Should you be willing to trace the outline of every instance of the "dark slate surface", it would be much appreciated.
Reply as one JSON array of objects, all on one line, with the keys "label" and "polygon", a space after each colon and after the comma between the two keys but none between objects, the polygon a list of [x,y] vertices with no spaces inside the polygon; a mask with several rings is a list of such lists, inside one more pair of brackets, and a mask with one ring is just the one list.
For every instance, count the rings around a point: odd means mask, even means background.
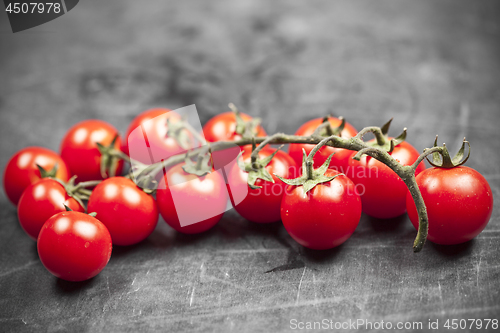
[{"label": "dark slate surface", "polygon": [[[466,135],[474,149],[467,165],[481,172],[488,179],[497,202],[500,189],[499,125],[500,115],[500,6],[498,1],[209,1],[84,1],[80,2],[70,13],[40,27],[12,35],[4,12],[0,16],[0,164],[2,170],[12,153],[28,145],[40,145],[56,150],[65,130],[80,120],[94,117],[111,122],[123,132],[134,115],[150,106],[178,107],[196,103],[202,122],[227,108],[227,102],[233,102],[249,113],[263,118],[267,132],[293,132],[306,120],[331,112],[344,116],[358,129],[394,118],[392,135],[407,126],[410,140],[419,150],[432,145],[436,133],[454,151]],[[406,215],[392,220],[374,220],[364,215],[353,237],[338,249],[321,252],[307,251],[296,244],[279,224],[268,226],[253,225],[229,211],[217,227],[203,235],[192,237],[176,234],[160,219],[157,229],[144,243],[126,248],[114,248],[110,263],[97,278],[79,284],[56,279],[46,271],[38,259],[35,243],[24,234],[17,221],[16,210],[0,192],[0,332],[45,331],[239,331],[290,331],[290,321],[347,320],[365,319],[374,322],[422,322],[426,329],[429,321],[439,320],[441,329],[446,319],[500,318],[500,210],[497,204],[488,227],[475,240],[459,246],[445,247],[428,243],[421,253],[413,255],[411,247],[415,232]]]}]

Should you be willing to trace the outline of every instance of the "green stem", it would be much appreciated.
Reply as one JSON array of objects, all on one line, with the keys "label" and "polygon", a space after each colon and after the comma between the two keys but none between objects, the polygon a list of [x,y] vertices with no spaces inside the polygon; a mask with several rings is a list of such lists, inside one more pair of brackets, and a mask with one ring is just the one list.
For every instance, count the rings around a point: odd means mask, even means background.
[{"label": "green stem", "polygon": [[76,185],[75,189],[83,189],[96,186],[102,182],[101,180],[94,180],[96,181],[91,181],[81,182]]},{"label": "green stem", "polygon": [[327,136],[331,136],[334,135],[332,128],[329,121],[329,116],[325,116],[322,121],[322,122],[314,131],[311,136],[321,136],[320,134],[323,129],[327,130],[326,131]]},{"label": "green stem", "polygon": [[442,154],[443,148],[441,147],[432,147],[434,148],[427,149],[422,153],[412,165],[413,172],[415,172],[415,171],[418,166],[428,155],[438,152]]},{"label": "green stem", "polygon": [[314,164],[314,160],[313,160],[315,155],[325,144],[331,140],[333,140],[337,137],[334,135],[332,135],[328,137],[321,140],[310,152],[306,159],[306,171],[308,179],[313,179],[313,173],[314,169],[313,164]]},{"label": "green stem", "polygon": [[[266,138],[259,145],[254,148],[251,154],[251,160],[253,170],[258,168],[257,162],[258,158],[258,153],[268,144],[274,140],[275,140],[281,137],[287,136],[283,133],[277,133],[273,135]],[[256,143],[256,138],[252,138],[255,140],[252,140],[252,144]]]},{"label": "green stem", "polygon": [[[422,250],[426,240],[428,232],[428,219],[426,207],[416,181],[413,166],[403,166],[387,152],[373,147],[366,147],[368,148],[361,149],[356,156],[366,154],[378,160],[386,165],[394,171],[404,182],[408,188],[416,205],[419,218],[419,226],[416,238],[414,242],[413,249],[414,252],[418,252]],[[425,152],[420,157],[425,158]]]},{"label": "green stem", "polygon": [[117,150],[113,149],[110,153],[111,156],[117,157],[125,161],[130,163],[131,161],[130,157],[126,154],[119,150]]},{"label": "green stem", "polygon": [[312,163],[315,154],[328,142],[336,138],[337,137],[333,135],[331,136],[330,136],[321,140],[310,152],[307,158],[307,161],[311,161]]},{"label": "green stem", "polygon": [[334,135],[334,132],[331,125],[330,124],[329,120],[329,116],[327,116],[323,119],[323,123],[325,123],[327,124],[326,128],[326,132],[328,136],[330,136]]},{"label": "green stem", "polygon": [[[376,157],[374,156],[379,157],[379,154],[383,152],[385,152],[381,150],[373,147],[367,147],[369,148],[364,148],[358,151],[358,152],[354,157],[353,155],[353,159],[358,160],[362,157],[362,155],[369,153],[369,152],[372,153],[371,157]],[[380,158],[376,158],[378,159]]]},{"label": "green stem", "polygon": [[383,146],[386,144],[387,140],[385,136],[379,127],[367,127],[358,132],[358,134],[354,137],[360,140],[362,140],[363,136],[369,132],[373,133],[376,139],[379,146]]},{"label": "green stem", "polygon": [[306,169],[307,180],[308,179],[310,180],[314,178],[313,171],[314,171],[313,162],[309,160],[306,159],[306,165],[305,163]]},{"label": "green stem", "polygon": [[413,246],[413,252],[420,252],[422,249],[426,241],[428,232],[428,218],[426,206],[422,196],[415,179],[414,170],[410,165],[409,169],[411,172],[410,176],[403,178],[403,180],[407,186],[416,206],[419,219],[419,226],[416,238],[415,238]]},{"label": "green stem", "polygon": [[[242,146],[254,143],[261,144],[252,152],[252,156],[258,156],[258,152],[267,144],[288,144],[292,143],[316,145],[308,156],[308,163],[306,164],[308,175],[311,171],[313,166],[313,155],[323,146],[327,146],[346,149],[356,151],[360,151],[361,154],[366,154],[378,160],[386,165],[390,168],[404,181],[410,192],[416,205],[419,218],[419,229],[413,246],[414,252],[419,252],[425,243],[428,231],[428,219],[426,207],[416,182],[414,172],[417,165],[428,155],[434,152],[443,153],[443,147],[437,147],[426,150],[417,160],[412,166],[403,166],[389,154],[382,149],[370,146],[362,140],[364,134],[370,132],[374,134],[377,140],[378,144],[383,146],[387,141],[380,128],[376,127],[368,127],[361,130],[355,137],[347,139],[335,135],[326,138],[318,137],[317,135],[305,136],[288,135],[280,133],[267,137],[245,138],[235,141],[223,141],[215,142],[210,144],[211,151],[218,151],[234,147],[234,145]],[[186,154],[178,154],[160,162],[150,165],[143,169],[138,176],[144,176],[149,175],[153,177],[163,169],[183,162]],[[190,154],[199,154],[206,148],[203,146],[191,150]]]},{"label": "green stem", "polygon": [[75,191],[78,193],[80,193],[84,195],[89,196],[92,194],[92,191],[87,189],[81,188],[80,188]]},{"label": "green stem", "polygon": [[229,102],[228,106],[233,113],[235,113],[235,115],[239,115],[240,113],[240,112],[236,106],[234,105],[236,104],[230,103]]},{"label": "green stem", "polygon": [[207,154],[208,153],[210,149],[209,145],[206,145],[202,147],[206,149],[201,150],[203,151],[197,156],[196,165],[196,169],[199,170],[200,170],[204,159],[203,160],[203,155]]}]

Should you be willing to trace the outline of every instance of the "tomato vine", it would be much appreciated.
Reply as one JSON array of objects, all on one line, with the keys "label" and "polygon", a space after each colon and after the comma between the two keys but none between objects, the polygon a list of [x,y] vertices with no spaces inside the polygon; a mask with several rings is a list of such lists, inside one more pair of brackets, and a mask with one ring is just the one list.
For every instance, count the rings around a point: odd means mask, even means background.
[{"label": "tomato vine", "polygon": [[[278,133],[268,136],[245,136],[235,141],[228,141],[206,142],[206,146],[194,148],[188,150],[190,156],[197,156],[201,158],[208,153],[228,149],[236,146],[254,146],[251,156],[254,169],[259,169],[255,162],[259,152],[268,144],[305,144],[316,145],[311,152],[313,156],[322,146],[345,149],[358,152],[353,158],[358,160],[365,154],[385,164],[401,178],[407,187],[417,208],[419,224],[418,231],[413,244],[413,252],[421,251],[426,241],[428,232],[428,219],[426,206],[415,179],[415,171],[419,164],[430,154],[438,154],[443,156],[443,160],[448,160],[446,156],[449,156],[446,146],[435,146],[424,151],[412,165],[403,165],[390,154],[395,147],[406,139],[406,127],[401,135],[390,140],[386,140],[384,136],[387,132],[390,121],[382,127],[373,126],[364,128],[356,135],[350,138],[343,138],[336,134],[326,137],[320,136],[320,131],[332,125],[325,120],[311,135],[303,136]],[[157,173],[162,170],[184,162],[186,158],[186,153],[173,155],[166,159],[150,165],[145,165],[132,159],[120,151],[111,149],[107,153],[112,156],[127,160],[133,165],[130,177],[134,179],[138,185],[151,190],[151,182]],[[364,141],[363,136],[372,132],[379,146],[375,146]],[[307,170],[312,169],[313,162],[311,158],[307,160]],[[462,148],[458,155],[462,154],[465,144],[470,145],[464,138]],[[190,132],[194,131],[187,123],[183,128]],[[248,134],[252,131],[244,130]]]},{"label": "tomato vine", "polygon": [[[422,168],[421,163],[432,154],[434,160],[430,164],[439,168],[452,168],[462,165],[470,156],[470,144],[464,138],[461,149],[452,159],[445,144],[437,146],[437,136],[433,147],[426,149],[419,155],[415,152],[411,161],[404,164],[391,153],[406,145],[406,128],[396,138],[389,138],[387,134],[392,119],[381,127],[372,126],[364,128],[357,132],[353,128],[343,134],[350,125],[341,117],[337,118],[329,116],[312,120],[296,132],[303,135],[279,133],[266,135],[258,120],[239,112],[234,105],[230,104],[233,114],[227,113],[211,118],[222,122],[225,128],[234,127],[234,134],[223,136],[226,140],[214,141],[217,125],[210,122],[214,137],[205,138],[177,113],[166,109],[155,109],[147,111],[137,117],[127,131],[128,144],[145,139],[133,131],[145,121],[154,120],[155,126],[161,130],[149,141],[149,145],[157,146],[171,156],[156,163],[148,164],[145,152],[136,159],[129,157],[129,145],[121,146],[118,132],[110,125],[100,121],[90,120],[79,123],[69,130],[61,147],[62,154],[71,155],[69,169],[73,170],[74,176],[68,180],[68,176],[53,179],[62,185],[67,195],[77,201],[80,206],[84,207],[83,200],[88,201],[93,193],[91,189],[101,183],[101,179],[120,175],[123,160],[130,164],[130,170],[126,178],[132,179],[138,187],[148,195],[158,190],[161,198],[165,197],[158,187],[160,173],[182,163],[182,171],[179,166],[177,172],[184,177],[205,177],[217,168],[213,161],[213,153],[228,150],[237,146],[245,151],[245,164],[238,158],[238,167],[247,174],[246,181],[250,190],[260,189],[265,182],[281,181],[292,186],[303,186],[306,193],[320,183],[328,183],[335,177],[325,170],[332,166],[332,152],[342,154],[342,159],[351,158],[359,161],[364,154],[382,163],[395,173],[404,183],[414,204],[418,218],[418,230],[413,245],[413,252],[421,251],[427,239],[429,226],[428,211],[415,176]],[[283,153],[271,152],[268,146],[274,144],[290,144],[303,151],[303,175],[294,179],[286,179],[280,175],[269,174],[273,158],[279,159]],[[88,130],[104,129],[105,137],[102,142],[93,142],[91,137],[86,137],[83,143],[75,136],[81,126]],[[16,162],[15,155],[5,172],[4,179],[11,179],[6,175],[15,172],[28,179],[28,172],[35,173],[35,165],[30,164],[28,171],[9,171]],[[40,177],[55,177],[56,168],[47,172],[39,165]],[[319,168],[314,170],[314,157],[317,152],[319,157],[315,160],[324,164]],[[267,222],[279,219],[278,210],[274,209],[275,213]],[[373,141],[365,141],[364,136],[370,132],[374,137]],[[26,179],[18,192],[30,185]],[[252,202],[245,210],[252,211],[256,205]],[[80,159],[87,160],[82,165],[76,160],[77,154]],[[51,163],[65,167],[65,161]],[[277,195],[274,201],[279,204],[281,196]],[[75,183],[76,176],[84,182]],[[168,138],[168,146],[161,140]],[[222,215],[216,214],[216,222]],[[465,157],[466,144],[469,151]],[[263,222],[260,217],[253,220]],[[153,230],[149,228],[145,237]],[[345,151],[355,151],[349,155]],[[171,220],[178,224],[173,216]],[[402,200],[408,202],[406,196]],[[412,223],[416,219],[414,213]]]}]

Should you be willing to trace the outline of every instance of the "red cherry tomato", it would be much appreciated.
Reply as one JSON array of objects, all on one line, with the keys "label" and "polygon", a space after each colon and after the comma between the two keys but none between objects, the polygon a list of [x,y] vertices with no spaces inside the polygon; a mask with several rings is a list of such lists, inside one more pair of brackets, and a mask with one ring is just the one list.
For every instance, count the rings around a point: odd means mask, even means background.
[{"label": "red cherry tomato", "polygon": [[[203,128],[203,132],[206,140],[210,142],[223,141],[236,141],[242,139],[241,135],[236,133],[236,117],[234,112],[226,112],[217,115],[213,117],[207,122]],[[259,125],[257,128],[257,137],[262,137],[267,135],[264,129]],[[240,117],[245,121],[249,121],[253,118],[244,113],[240,113]]]},{"label": "red cherry tomato", "polygon": [[[119,132],[113,126],[106,122],[100,120],[92,119],[90,120],[85,120],[76,124],[68,130],[63,139],[60,146],[61,156],[69,168],[72,174],[78,176],[77,181],[99,180],[103,179],[100,170],[101,153],[99,152],[96,142],[108,147]],[[121,160],[116,167],[115,174],[120,175],[123,164]],[[115,143],[114,148],[119,150],[121,143],[119,136]]]},{"label": "red cherry tomato", "polygon": [[106,265],[110,258],[112,250],[112,243],[110,234],[104,225],[94,217],[83,213],[72,211],[59,213],[49,218],[43,226],[39,234],[37,246],[39,256],[43,264],[50,273],[62,279],[70,281],[81,281],[89,279],[97,275]]},{"label": "red cherry tomato", "polygon": [[56,177],[66,182],[70,177],[70,173],[66,164],[58,154],[48,149],[40,147],[28,147],[19,151],[11,157],[4,171],[3,180],[4,189],[7,196],[12,203],[17,205],[20,198],[23,192],[29,185],[34,183],[41,179],[40,173],[37,167],[37,163],[47,171],[52,170],[57,164],[57,170]]},{"label": "red cherry tomato", "polygon": [[[274,175],[275,173],[284,178],[294,178],[299,175],[298,169],[293,159],[286,152],[278,151],[266,168],[273,179],[274,183],[260,179],[255,182],[255,186],[262,186],[258,189],[252,189],[247,185],[248,173],[240,169],[238,165],[234,164],[229,174],[228,181],[228,188],[232,197],[233,205],[238,213],[243,217],[250,221],[257,223],[270,223],[280,221],[280,211],[281,201],[287,185],[280,180]],[[259,152],[259,157],[264,158],[272,154],[275,151],[266,147]],[[245,163],[250,161],[251,152],[245,151],[241,157]],[[241,201],[234,198],[240,193],[248,193]]]},{"label": "red cherry tomato", "polygon": [[85,212],[84,208],[74,199],[69,196],[62,185],[53,179],[45,178],[27,187],[20,199],[18,205],[18,218],[21,225],[24,230],[35,242],[43,225],[49,218],[58,213],[66,211],[65,205],[74,211]]},{"label": "red cherry tomato", "polygon": [[[435,243],[447,245],[463,243],[476,237],[485,227],[489,221],[493,210],[493,197],[491,189],[487,181],[480,173],[469,167],[460,166],[452,168],[430,168],[420,173],[416,179],[427,209],[429,223],[427,239]],[[408,215],[413,225],[418,230],[419,222],[416,208],[410,193],[408,192],[406,200]]]},{"label": "red cherry tomato", "polygon": [[[359,222],[361,214],[361,201],[359,196],[356,192],[354,183],[343,174],[328,182],[318,184],[305,195],[303,186],[288,186],[285,194],[282,199],[281,208],[281,218],[285,228],[293,239],[303,246],[313,249],[321,250],[333,248],[345,242],[354,232]],[[334,176],[340,172],[328,168],[326,176]]]},{"label": "red cherry tomato", "polygon": [[[375,218],[384,219],[393,218],[405,213],[406,209],[406,195],[408,190],[402,179],[386,165],[371,157],[363,155],[359,162],[351,158],[357,153],[353,152],[348,160],[348,167],[345,173],[356,185],[357,190],[361,197],[363,208],[363,212]],[[416,161],[419,156],[418,151],[407,142],[403,142],[395,147],[391,155],[403,165],[411,165]],[[423,162],[416,168],[416,176],[426,168]]]},{"label": "red cherry tomato", "polygon": [[228,199],[227,191],[223,177],[216,171],[201,177],[191,174],[185,173],[180,164],[173,167],[166,172],[158,187],[156,195],[159,212],[167,224],[174,229],[180,232],[188,234],[194,234],[203,232],[215,226],[220,220],[226,208]]},{"label": "red cherry tomato", "polygon": [[[320,167],[332,153],[335,153],[331,160],[329,168],[331,168],[343,172],[345,167],[347,166],[347,161],[352,152],[349,150],[324,146],[314,155],[314,167]],[[290,144],[289,150],[289,154],[295,161],[297,165],[302,165],[303,154],[302,149],[305,149],[307,156],[312,149],[313,149],[315,145],[307,144]],[[305,123],[296,131],[295,135],[302,136],[310,136],[316,129],[316,128],[322,124],[324,118],[316,118]],[[350,124],[346,122],[343,130],[341,133],[341,138],[349,138],[353,137],[357,134],[357,130]],[[330,116],[329,121],[332,127],[335,128],[341,124],[341,120]]]},{"label": "red cherry tomato", "polygon": [[132,180],[122,177],[112,177],[103,181],[95,187],[88,201],[88,211],[97,213],[96,217],[106,226],[110,233],[114,245],[131,245],[139,242],[147,238],[155,229],[158,219],[158,210],[154,199],[139,188]]},{"label": "red cherry tomato", "polygon": [[[180,115],[168,109],[158,108],[145,111],[137,116],[130,124],[125,137],[126,139],[123,145],[124,151],[128,154],[132,153],[132,158],[144,164],[150,164],[180,153],[186,151],[177,142],[174,138],[167,136],[167,120],[174,122],[181,119]],[[147,145],[151,151],[145,148],[145,140],[147,140]],[[151,153],[153,156],[153,162],[151,159]],[[133,146],[133,150],[128,148]]]}]

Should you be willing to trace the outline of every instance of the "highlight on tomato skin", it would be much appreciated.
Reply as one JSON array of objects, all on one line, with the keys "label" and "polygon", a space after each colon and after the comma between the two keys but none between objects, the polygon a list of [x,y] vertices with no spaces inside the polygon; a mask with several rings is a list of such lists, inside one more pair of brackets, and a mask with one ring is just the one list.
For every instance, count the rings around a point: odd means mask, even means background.
[{"label": "highlight on tomato skin", "polygon": [[[141,126],[142,124],[147,122],[159,116],[165,115],[171,111],[170,109],[162,108],[155,108],[149,109],[144,111],[136,116],[130,123],[128,127],[122,143],[122,147],[121,149],[125,154],[129,155],[128,143],[130,134],[137,128]],[[131,141],[135,140],[135,138],[131,138]],[[166,118],[165,120],[165,127],[166,125]]]},{"label": "highlight on tomato skin", "polygon": [[169,109],[163,108],[154,108],[143,112],[133,119],[129,126],[125,135],[122,150],[137,161],[148,165],[154,163],[151,159],[151,155],[165,159],[171,156],[182,153],[187,149],[180,146],[178,142],[173,138],[167,135],[168,127],[167,121],[174,123],[181,120],[181,115]]},{"label": "highlight on tomato skin", "polygon": [[93,217],[83,213],[72,211],[68,211],[59,213],[49,218],[43,226],[39,234],[37,244],[37,248],[40,259],[47,270],[55,276],[68,281],[83,281],[92,278],[101,272],[109,261],[112,251],[112,244],[111,237],[106,227],[100,221]]},{"label": "highlight on tomato skin", "polygon": [[96,217],[105,225],[110,233],[112,239],[113,245],[125,246],[135,244],[140,242],[147,238],[154,230],[157,224],[159,215],[156,203],[153,197],[143,191],[131,180],[124,177],[111,177],[98,184],[93,190],[88,202],[88,212],[97,213]]},{"label": "highlight on tomato skin", "polygon": [[[332,153],[335,153],[332,158],[330,164],[330,168],[343,172],[345,167],[347,166],[348,159],[352,152],[352,151],[345,149],[324,146],[314,155],[314,167],[318,167],[322,165]],[[308,155],[315,145],[311,144],[290,144],[288,153],[295,161],[297,165],[302,165],[302,155],[303,157],[302,149],[306,150],[306,155]],[[315,118],[304,123],[295,133],[295,135],[304,136],[308,136],[314,133],[314,132],[323,122],[323,118]],[[354,137],[358,132],[350,123],[346,122],[344,128],[341,133],[341,137],[346,138]],[[334,117],[329,117],[329,123],[332,128],[336,128],[342,123],[341,119]]]},{"label": "highlight on tomato skin", "polygon": [[[217,115],[211,118],[203,127],[203,133],[206,140],[210,142],[223,141],[236,141],[241,139],[242,137],[240,134],[236,133],[236,117],[234,112],[229,111]],[[257,130],[256,137],[263,137],[267,135],[265,130],[263,129],[261,125],[258,125]],[[252,117],[244,113],[240,112],[239,114],[244,121],[249,121],[253,119]]]},{"label": "highlight on tomato skin", "polygon": [[45,178],[27,187],[23,193],[19,201],[17,210],[19,223],[29,237],[36,241],[40,231],[45,222],[51,217],[57,213],[66,211],[66,206],[75,211],[83,212],[86,210],[76,200],[68,195],[64,187],[57,181],[49,178]]},{"label": "highlight on tomato skin", "polygon": [[[100,168],[101,157],[101,153],[98,148],[97,142],[104,146],[109,146],[117,136],[113,148],[120,151],[121,140],[115,127],[105,121],[94,119],[89,119],[80,122],[74,125],[67,131],[60,144],[60,151],[62,159],[65,161],[72,175],[76,175],[78,182],[103,179]],[[121,173],[123,165],[123,161],[119,160],[114,171],[117,176]]]},{"label": "highlight on tomato skin", "polygon": [[182,164],[178,164],[167,171],[159,184],[156,194],[157,203],[160,214],[168,225],[179,232],[187,234],[195,234],[207,231],[216,225],[221,219],[226,210],[228,199],[228,195],[224,178],[219,173],[219,171],[213,171],[206,175],[199,177],[193,174],[186,173],[182,168]]},{"label": "highlight on tomato skin", "polygon": [[55,152],[46,148],[35,146],[30,146],[22,149],[15,153],[9,160],[4,170],[3,177],[3,184],[6,195],[13,204],[17,205],[20,198],[24,190],[30,185],[40,180],[41,176],[37,165],[39,165],[47,171],[51,171],[54,167],[58,167],[55,177],[63,181],[67,181],[71,175],[69,170],[66,164],[61,157]]},{"label": "highlight on tomato skin", "polygon": [[[304,196],[304,186],[297,186],[289,185],[281,203],[281,217],[284,227],[293,239],[304,247],[316,250],[325,250],[339,246],[349,239],[357,227],[361,216],[361,201],[354,184],[346,175],[340,175],[329,182],[318,184]],[[327,169],[325,176],[333,176],[339,174],[337,170]]]},{"label": "highlight on tomato skin", "polygon": [[[493,210],[493,194],[487,181],[479,172],[469,167],[461,166],[450,168],[430,168],[420,173],[416,178],[417,183],[426,206],[428,218],[428,240],[436,244],[449,245],[459,244],[469,241],[482,232],[490,220]],[[410,220],[414,227],[418,230],[419,224],[418,214],[412,197],[408,191],[406,203]]]}]

